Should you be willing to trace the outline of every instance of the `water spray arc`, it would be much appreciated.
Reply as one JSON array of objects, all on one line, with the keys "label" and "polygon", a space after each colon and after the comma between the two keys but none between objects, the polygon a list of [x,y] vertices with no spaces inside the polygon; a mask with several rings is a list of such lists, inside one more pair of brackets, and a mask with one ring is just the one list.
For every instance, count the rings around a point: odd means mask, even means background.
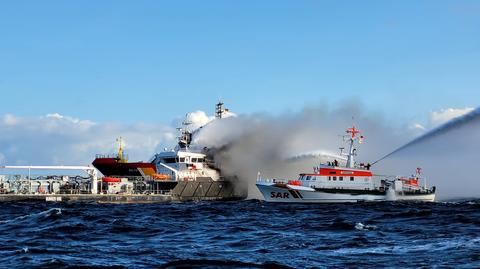
[{"label": "water spray arc", "polygon": [[371,164],[374,165],[379,162],[407,148],[435,137],[444,134],[448,132],[462,127],[468,124],[478,121],[480,122],[480,106],[474,110],[466,115],[455,118],[444,124],[421,136],[404,145],[390,153],[384,156]]}]

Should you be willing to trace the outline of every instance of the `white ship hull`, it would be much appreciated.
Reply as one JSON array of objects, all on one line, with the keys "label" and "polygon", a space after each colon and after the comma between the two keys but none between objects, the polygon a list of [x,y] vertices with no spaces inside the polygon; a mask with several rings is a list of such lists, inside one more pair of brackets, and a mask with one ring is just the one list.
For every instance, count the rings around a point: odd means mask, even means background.
[{"label": "white ship hull", "polygon": [[411,195],[407,194],[402,194],[402,192],[397,192],[399,193],[395,193],[393,197],[389,197],[388,193],[386,199],[388,201],[415,201],[434,202],[435,200],[435,193],[423,194],[415,194]]},{"label": "white ship hull", "polygon": [[404,195],[390,190],[382,194],[381,192],[368,194],[354,193],[335,193],[319,191],[312,188],[285,184],[286,185],[278,186],[278,184],[258,182],[257,186],[263,196],[265,201],[269,202],[284,203],[350,203],[370,201],[426,201],[433,202],[435,198],[435,193],[425,194],[416,194]]}]

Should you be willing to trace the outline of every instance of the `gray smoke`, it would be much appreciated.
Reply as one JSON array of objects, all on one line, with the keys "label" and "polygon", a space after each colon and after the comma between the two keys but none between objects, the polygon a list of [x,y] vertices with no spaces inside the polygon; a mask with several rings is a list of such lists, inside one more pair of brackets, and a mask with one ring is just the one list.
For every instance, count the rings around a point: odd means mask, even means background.
[{"label": "gray smoke", "polygon": [[[194,138],[194,143],[211,148],[216,148],[214,156],[216,162],[227,176],[238,176],[248,187],[250,198],[259,198],[259,194],[255,187],[257,172],[261,173],[262,178],[271,178],[294,179],[302,172],[310,172],[322,161],[328,161],[339,158],[339,147],[344,146],[342,136],[347,128],[354,123],[361,129],[365,130],[365,134],[367,143],[359,149],[362,161],[368,161],[386,151],[390,145],[400,145],[405,139],[406,134],[399,136],[394,128],[389,127],[382,118],[375,116],[377,113],[367,111],[358,104],[350,104],[330,110],[327,106],[304,108],[300,113],[275,116],[264,114],[247,115],[215,121],[202,128]],[[384,143],[385,133],[389,133],[389,146]],[[355,115],[354,121],[351,116]]]},{"label": "gray smoke", "polygon": [[[273,178],[294,179],[302,172],[310,172],[318,163],[338,158],[339,147],[343,146],[342,137],[346,128],[350,127],[353,123],[362,130],[366,142],[360,146],[357,162],[371,162],[384,154],[415,138],[413,132],[404,125],[391,125],[382,117],[382,113],[368,111],[358,104],[350,104],[333,109],[326,106],[304,108],[300,113],[275,116],[266,113],[242,116],[215,121],[206,126],[196,135],[194,143],[216,149],[214,156],[215,160],[225,174],[238,177],[248,186],[250,198],[261,198],[255,187],[257,173],[261,172],[262,178]],[[429,185],[437,185],[440,199],[456,197],[479,196],[480,185],[469,170],[476,165],[476,155],[480,130],[477,120],[470,114],[460,119],[455,119],[456,124],[450,122],[427,135],[419,137],[400,150],[401,154],[397,154],[374,167],[374,172],[378,174],[395,175],[408,175],[414,172],[416,167],[422,167],[429,180]]]}]

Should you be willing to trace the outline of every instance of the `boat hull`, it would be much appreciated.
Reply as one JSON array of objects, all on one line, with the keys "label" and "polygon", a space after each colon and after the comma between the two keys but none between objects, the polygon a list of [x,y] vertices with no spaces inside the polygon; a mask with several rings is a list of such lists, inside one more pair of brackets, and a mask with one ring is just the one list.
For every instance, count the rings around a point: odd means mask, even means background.
[{"label": "boat hull", "polygon": [[151,163],[138,162],[134,163],[123,163],[114,158],[96,158],[92,164],[96,168],[105,176],[112,177],[110,176],[125,177],[140,177],[146,175],[152,175],[156,173],[156,166]]},{"label": "boat hull", "polygon": [[386,191],[383,193],[367,193],[345,193],[344,189],[340,193],[330,192],[326,192],[304,187],[300,187],[284,184],[286,185],[282,185],[267,183],[257,183],[257,187],[263,195],[265,201],[277,203],[350,203],[374,201],[424,201],[433,202],[435,199],[435,193],[412,195],[404,195],[390,191]]},{"label": "boat hull", "polygon": [[416,201],[433,202],[435,201],[436,195],[435,193],[421,194],[405,194],[401,192],[399,192],[394,194],[393,198],[387,195],[387,199],[385,200],[392,201]]},{"label": "boat hull", "polygon": [[197,181],[179,181],[177,185],[172,189],[171,194],[175,199],[183,201],[198,200],[241,200],[246,198],[247,194],[235,189],[234,183],[229,181],[221,180],[220,181],[206,180],[202,181],[201,180]]}]

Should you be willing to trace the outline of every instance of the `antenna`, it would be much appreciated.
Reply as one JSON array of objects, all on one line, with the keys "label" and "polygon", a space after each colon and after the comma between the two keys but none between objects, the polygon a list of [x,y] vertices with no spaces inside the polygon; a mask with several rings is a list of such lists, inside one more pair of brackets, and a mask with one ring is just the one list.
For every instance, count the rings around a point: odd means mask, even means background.
[{"label": "antenna", "polygon": [[355,141],[361,142],[359,141],[363,139],[363,136],[360,135],[361,132],[353,125],[352,127],[347,129],[346,132],[349,137],[348,139],[349,145],[349,151],[347,156],[348,156],[346,167],[351,168],[353,168],[355,164],[354,157],[356,154]]},{"label": "antenna", "polygon": [[225,111],[224,103],[223,103],[220,99],[216,105],[215,117],[218,119],[224,118],[223,117],[223,115]]}]

